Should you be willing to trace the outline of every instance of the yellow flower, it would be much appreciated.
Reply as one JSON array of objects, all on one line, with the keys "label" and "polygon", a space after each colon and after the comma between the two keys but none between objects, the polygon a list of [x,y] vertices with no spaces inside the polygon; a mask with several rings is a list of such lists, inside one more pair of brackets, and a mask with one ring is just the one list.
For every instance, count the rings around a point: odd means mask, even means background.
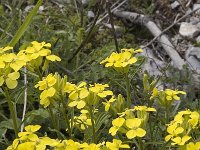
[{"label": "yellow flower", "polygon": [[55,85],[57,81],[56,77],[51,74],[50,74],[45,78],[42,79],[44,80],[37,82],[39,83],[35,85],[35,88],[38,88],[39,86],[39,90],[43,90],[41,94],[40,95],[40,104],[44,106],[45,108],[49,106],[51,102],[51,101],[50,97],[51,98],[56,94],[56,90],[53,86]]},{"label": "yellow flower", "polygon": [[25,127],[25,132],[19,132],[18,135],[20,140],[25,141],[25,140],[36,141],[39,139],[37,135],[33,133],[37,131],[42,127],[39,125],[29,125]]},{"label": "yellow flower", "polygon": [[13,47],[8,46],[6,47],[2,48],[4,47],[0,48],[0,56],[2,53],[6,53],[5,52],[13,49]]},{"label": "yellow flower", "polygon": [[175,144],[180,145],[185,145],[186,142],[191,139],[191,137],[187,135],[184,135],[186,136],[173,138],[171,139],[174,143],[171,144],[173,145],[177,145]]},{"label": "yellow flower", "polygon": [[174,90],[176,91],[169,89],[167,89],[165,90],[166,98],[168,101],[175,100],[180,100],[180,96],[179,98],[178,94],[185,94],[183,95],[187,94],[183,91],[182,91]]},{"label": "yellow flower", "polygon": [[101,150],[100,147],[101,145],[100,144],[96,144],[92,143],[90,144],[85,143],[81,144],[81,146],[82,150]]},{"label": "yellow flower", "polygon": [[15,150],[35,150],[35,142],[27,142],[19,144],[17,149]]},{"label": "yellow flower", "polygon": [[86,128],[87,127],[92,125],[91,119],[89,118],[88,111],[86,110],[81,110],[81,115],[77,117],[76,115],[74,118],[75,125],[77,125],[81,130],[85,130]]},{"label": "yellow flower", "polygon": [[[89,92],[86,86],[86,82],[83,82],[81,83],[70,92],[69,97],[70,100],[68,106],[71,107],[75,107],[75,106],[79,109],[83,109],[81,108],[85,107],[86,104],[84,100],[89,94]],[[70,88],[72,88],[71,86]]]},{"label": "yellow flower", "polygon": [[174,123],[172,124],[167,127],[167,132],[170,134],[165,137],[165,141],[168,141],[173,138],[177,136],[182,133],[183,133],[184,129],[182,127],[178,127],[176,123]]},{"label": "yellow flower", "polygon": [[190,142],[190,143],[186,145],[187,149],[188,150],[200,150],[200,142],[195,142],[197,143]]},{"label": "yellow flower", "polygon": [[126,126],[130,129],[126,134],[126,135],[128,139],[132,139],[136,137],[142,137],[146,135],[146,131],[144,129],[140,128],[141,123],[142,123],[141,119],[137,118],[132,118],[134,119],[127,119],[126,122]]},{"label": "yellow flower", "polygon": [[46,77],[42,79],[44,80],[37,82],[39,83],[35,85],[35,88],[39,87],[39,90],[44,90],[48,88],[48,87],[52,87],[56,82],[57,81],[55,77],[52,75],[54,74],[50,74]]},{"label": "yellow flower", "polygon": [[10,147],[9,145],[6,150],[16,150],[18,145],[20,141],[19,139],[15,139]]},{"label": "yellow flower", "polygon": [[[134,55],[134,54],[142,51],[143,50],[138,50],[134,51],[133,49],[122,49],[121,53],[116,53],[114,52],[108,57],[104,60],[99,63],[101,64],[105,64],[105,67],[112,67],[117,71],[124,71],[124,72],[128,71],[128,66],[137,62],[137,58],[132,56]],[[120,70],[120,68],[127,68],[124,70]]]},{"label": "yellow flower", "polygon": [[104,84],[103,86],[103,84],[99,84],[95,83],[95,85],[90,85],[89,91],[96,93],[99,97],[104,98],[109,95],[113,95],[113,92],[109,90],[105,90],[105,88],[109,87],[108,84]]},{"label": "yellow flower", "polygon": [[128,51],[123,51],[125,52],[117,53],[113,52],[110,57],[108,57],[99,64],[102,64],[106,63],[105,66],[106,67],[110,67],[123,68],[127,66],[128,65],[135,63],[137,60],[137,58],[136,57],[132,57],[132,53]]},{"label": "yellow flower", "polygon": [[71,140],[65,140],[63,141],[65,146],[64,145],[65,150],[69,150],[67,149],[72,150],[79,150],[80,144],[78,142],[74,142],[74,141],[70,139]]},{"label": "yellow flower", "polygon": [[123,125],[125,121],[125,119],[123,118],[117,118],[112,121],[113,128],[112,126],[109,130],[109,133],[113,136],[115,136],[117,132],[120,128],[122,125],[123,127]]},{"label": "yellow flower", "polygon": [[59,57],[55,55],[50,55],[45,57],[47,58],[45,59],[52,61],[61,61],[60,57]]},{"label": "yellow flower", "polygon": [[157,96],[158,96],[158,89],[157,88],[153,88],[152,94],[150,98],[150,100],[151,100]]},{"label": "yellow flower", "polygon": [[135,105],[134,110],[141,111],[147,111],[145,112],[151,111],[155,112],[156,110],[157,109],[145,106],[136,106]]},{"label": "yellow flower", "polygon": [[50,101],[51,102],[49,98],[53,97],[54,96],[56,92],[55,88],[51,87],[48,89],[43,91],[40,95],[40,104],[44,106],[45,108],[50,105]]},{"label": "yellow flower", "polygon": [[198,127],[197,126],[200,121],[200,117],[198,112],[194,111],[195,112],[191,112],[190,116],[190,120],[189,118],[188,123],[192,125],[192,128]]},{"label": "yellow flower", "polygon": [[[42,43],[36,42],[38,41],[35,41],[31,42],[32,46],[27,47],[26,50],[24,50],[25,53],[29,55],[30,55],[31,59],[36,59],[41,56],[47,56],[51,54],[51,51],[52,50],[46,49],[51,47],[50,43],[40,42]],[[48,48],[45,48],[46,47]]]},{"label": "yellow flower", "polygon": [[13,73],[9,73],[6,77],[2,76],[0,76],[0,85],[1,87],[4,83],[4,81],[9,89],[14,89],[17,85],[18,84],[17,80],[20,76],[20,73],[18,72],[11,72]]},{"label": "yellow flower", "polygon": [[10,67],[16,72],[20,70],[23,66],[25,66],[27,62],[31,60],[29,57],[30,56],[25,55],[27,54],[21,53],[19,52],[13,59],[10,63]]},{"label": "yellow flower", "polygon": [[37,141],[36,150],[46,150],[46,146],[49,146],[54,147],[60,143],[60,141],[53,139],[52,139],[48,137],[42,137]]},{"label": "yellow flower", "polygon": [[119,150],[121,148],[129,148],[131,147],[127,144],[122,144],[122,141],[121,140],[113,139],[113,140],[112,144],[111,142],[106,142],[106,147],[110,149],[111,150]]},{"label": "yellow flower", "polygon": [[133,113],[134,109],[126,109],[124,112],[120,113],[117,114],[121,116],[118,117],[124,117],[125,115],[126,119],[132,118],[136,118],[135,117]]},{"label": "yellow flower", "polygon": [[111,105],[115,100],[116,102],[116,100],[113,95],[110,100],[105,102],[101,102],[105,105],[105,111],[108,111]]}]

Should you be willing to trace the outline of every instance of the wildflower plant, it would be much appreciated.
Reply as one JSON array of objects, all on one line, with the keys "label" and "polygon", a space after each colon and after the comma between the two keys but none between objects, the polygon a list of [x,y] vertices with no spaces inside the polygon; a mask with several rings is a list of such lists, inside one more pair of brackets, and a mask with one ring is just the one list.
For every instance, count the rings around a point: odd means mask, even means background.
[{"label": "wildflower plant", "polygon": [[[125,89],[126,94],[120,91],[115,91],[111,84],[105,83],[93,83],[85,81],[70,80],[66,75],[63,77],[57,73],[48,73],[49,62],[61,61],[61,58],[51,53],[51,43],[33,41],[29,46],[21,50],[16,54],[11,51],[13,47],[5,47],[0,49],[0,84],[8,100],[7,101],[10,109],[16,136],[12,143],[8,145],[7,150],[21,150],[25,149],[34,150],[44,150],[48,149],[57,150],[63,150],[67,149],[78,150],[107,150],[132,149],[146,150],[144,149],[167,148],[171,147],[183,150],[192,150],[199,147],[199,129],[200,117],[198,111],[185,110],[177,112],[177,115],[173,116],[171,112],[174,101],[181,101],[181,95],[187,94],[183,91],[168,89],[158,90],[157,85],[158,79],[150,80],[145,73],[143,77],[143,88],[141,88],[141,97],[134,93],[132,88],[130,76],[130,69],[136,69],[129,66],[136,64],[138,60],[137,53],[142,52],[141,48],[137,50],[131,49],[122,49],[120,53],[114,52],[100,63],[107,68],[113,68],[118,73],[123,74],[126,88]],[[46,111],[49,115],[48,122],[40,125],[28,125],[19,132],[19,127],[15,111],[9,93],[11,89],[16,89],[20,75],[22,67],[27,67],[29,74],[36,74],[37,79],[34,79],[37,98],[36,99],[40,105],[38,110],[34,110],[27,114],[24,124],[29,124],[29,116],[32,117],[32,113],[35,114],[40,113],[40,110]],[[174,118],[170,123],[170,119]],[[164,115],[161,113],[164,111]],[[44,127],[50,127],[47,129]]]}]

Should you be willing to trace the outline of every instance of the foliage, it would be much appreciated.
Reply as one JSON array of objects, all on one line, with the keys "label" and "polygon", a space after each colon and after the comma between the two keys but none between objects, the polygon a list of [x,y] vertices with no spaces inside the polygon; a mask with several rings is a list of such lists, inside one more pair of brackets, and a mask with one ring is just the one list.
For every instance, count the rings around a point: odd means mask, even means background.
[{"label": "foliage", "polygon": [[[108,30],[103,30],[106,32],[99,32],[99,26],[95,26],[91,35],[87,37],[87,24],[90,20],[85,16],[86,10],[94,9],[98,6],[99,2],[94,0],[84,9],[79,11],[83,11],[83,21],[72,3],[64,5],[59,10],[49,2],[44,1],[45,10],[36,12],[40,4],[30,12],[22,11],[27,4],[21,3],[2,1],[0,9],[1,13],[0,17],[2,20],[0,24],[3,29],[0,39],[0,94],[1,99],[0,114],[0,133],[1,139],[0,149],[16,150],[27,149],[53,149],[57,150],[72,149],[94,149],[111,150],[136,148],[140,150],[149,149],[169,149],[192,150],[199,147],[199,129],[200,121],[198,99],[189,105],[186,101],[186,92],[177,89],[180,79],[184,82],[189,82],[184,78],[168,78],[163,75],[162,77],[150,77],[147,73],[141,74],[141,67],[146,58],[136,55],[143,50],[135,48],[128,48],[137,44],[121,39],[119,46],[122,48],[120,53],[115,52],[115,48],[112,39]],[[164,83],[174,83],[174,88],[167,87],[162,90],[159,87],[160,80]],[[83,43],[86,38],[90,39],[84,45],[75,57],[73,57],[75,52]],[[149,6],[147,12],[152,13],[153,6]],[[151,1],[144,3],[145,9]],[[30,5],[34,1],[27,1]],[[20,29],[16,32],[16,26]],[[26,112],[23,119],[24,109]],[[26,14],[29,21],[25,19]],[[28,82],[24,83],[26,77]],[[27,98],[27,103],[23,100]],[[28,22],[32,19],[32,23]]]}]

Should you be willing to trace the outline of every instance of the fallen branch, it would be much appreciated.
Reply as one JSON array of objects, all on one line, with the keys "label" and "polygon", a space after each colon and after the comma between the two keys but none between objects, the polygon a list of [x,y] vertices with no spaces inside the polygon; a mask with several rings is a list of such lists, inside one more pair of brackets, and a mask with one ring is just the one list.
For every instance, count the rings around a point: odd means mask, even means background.
[{"label": "fallen branch", "polygon": [[149,30],[156,38],[161,44],[164,49],[172,60],[173,64],[175,68],[182,69],[182,68],[185,63],[183,59],[180,56],[175,49],[175,48],[170,41],[167,36],[163,34],[163,33],[155,23],[148,17],[144,15],[132,12],[122,11],[117,10],[112,13],[118,17],[124,18],[128,20],[129,20],[134,23],[138,23],[143,25],[149,29]]}]

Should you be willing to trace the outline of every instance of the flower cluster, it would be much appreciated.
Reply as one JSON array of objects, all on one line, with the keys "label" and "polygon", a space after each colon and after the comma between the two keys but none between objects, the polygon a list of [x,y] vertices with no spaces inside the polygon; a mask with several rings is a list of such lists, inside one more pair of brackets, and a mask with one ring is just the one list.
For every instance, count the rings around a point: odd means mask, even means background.
[{"label": "flower cluster", "polygon": [[19,70],[24,66],[25,66],[27,61],[29,61],[28,57],[22,54],[18,53],[19,54],[15,54],[11,52],[8,52],[14,48],[10,47],[6,47],[4,48],[0,48],[0,86],[2,86],[5,82],[6,86],[10,89],[14,89],[17,85],[18,84],[17,79],[19,79],[20,75]]},{"label": "flower cluster", "polygon": [[180,100],[180,96],[179,96],[180,94],[184,95],[187,93],[183,91],[182,91],[167,89],[163,91],[164,90],[158,91],[157,87],[156,89],[155,87],[152,92],[152,94],[150,98],[150,100],[155,99],[157,99],[159,104],[161,104],[163,106],[170,106],[172,105],[174,101],[176,101]]},{"label": "flower cluster", "polygon": [[153,108],[152,108],[144,106],[136,106],[132,109],[128,109],[125,111],[121,113],[119,113],[120,116],[112,121],[112,125],[114,125],[110,128],[109,133],[113,136],[114,136],[118,133],[117,132],[125,133],[127,138],[130,139],[132,139],[138,137],[143,137],[146,135],[145,126],[148,120],[148,118],[149,112],[154,111],[152,112],[157,111]]},{"label": "flower cluster", "polygon": [[135,53],[142,52],[142,49],[135,50],[133,49],[123,49],[122,48],[121,53],[118,53],[114,52],[108,57],[104,60],[99,63],[101,64],[105,64],[105,67],[113,67],[116,71],[123,72],[127,72],[129,67],[129,65],[133,64],[137,62],[137,58],[135,57],[134,56]]},{"label": "flower cluster", "polygon": [[90,85],[88,89],[87,84],[86,82],[82,82],[76,86],[77,85],[67,82],[69,83],[66,83],[64,90],[66,92],[69,94],[69,102],[68,106],[71,107],[78,107],[76,108],[80,109],[84,108],[86,105],[94,105],[98,104],[100,98],[101,99],[102,99],[109,95],[112,96],[113,94],[113,92],[109,90],[106,90],[107,87],[109,87],[108,84],[98,84]]},{"label": "flower cluster", "polygon": [[75,116],[74,119],[74,123],[76,126],[77,127],[82,130],[85,130],[87,127],[92,125],[92,124],[89,114],[88,110],[81,109],[83,110],[79,111],[81,112],[80,116]]},{"label": "flower cluster", "polygon": [[[45,63],[44,64],[42,69],[45,70],[47,68],[49,61],[53,61],[51,62],[57,61],[61,61],[61,60],[58,56],[51,54],[51,49],[50,51],[51,45],[52,44],[43,42],[40,43],[36,41],[32,41],[30,46],[28,46],[25,50],[21,50],[20,53],[23,54],[27,55],[30,59],[31,61],[27,64],[27,68],[31,71],[33,72],[38,70],[39,67],[41,67],[42,63]],[[45,62],[43,62],[43,59],[44,58],[45,58]]]},{"label": "flower cluster", "polygon": [[45,150],[47,145],[52,147],[56,146],[59,141],[52,139],[46,136],[42,137],[38,137],[37,134],[34,133],[39,130],[42,127],[39,125],[29,125],[25,127],[25,132],[22,132],[18,133],[18,138],[13,141],[12,145],[7,148],[7,150],[21,150],[26,149],[33,150],[37,149],[41,150]]},{"label": "flower cluster", "polygon": [[130,148],[129,145],[125,144],[123,144],[121,140],[113,139],[113,142],[108,142],[110,141],[99,143],[100,144],[88,143],[82,143],[76,142],[71,139],[65,140],[52,139],[47,136],[41,137],[37,137],[39,136],[35,133],[42,127],[39,125],[29,125],[25,127],[25,131],[23,132],[18,133],[19,138],[15,139],[12,144],[13,145],[8,146],[6,150],[26,150],[24,149],[33,150],[45,150],[51,148],[55,150],[63,150],[67,149],[78,150],[118,150],[121,148]]},{"label": "flower cluster", "polygon": [[[171,121],[167,128],[168,135],[165,137],[165,141],[167,141],[171,140],[173,142],[170,144],[175,145],[180,145],[180,146],[184,145],[192,138],[191,135],[195,129],[197,129],[199,127],[200,123],[200,117],[199,113],[195,111],[185,110],[186,111],[181,111],[175,116],[173,121]],[[190,145],[192,145],[191,143]]]},{"label": "flower cluster", "polygon": [[35,88],[39,88],[40,91],[42,91],[40,95],[40,104],[44,106],[44,108],[48,107],[50,104],[54,104],[54,101],[60,99],[60,95],[61,97],[65,95],[64,88],[67,82],[67,78],[65,75],[62,79],[61,76],[59,74],[55,73],[53,76],[53,74],[49,74],[47,77],[43,77],[43,80],[38,82],[35,86]]},{"label": "flower cluster", "polygon": [[47,61],[43,67],[45,67],[44,70],[48,65],[48,61],[58,61],[62,60],[57,56],[55,55],[51,55],[51,50],[46,48],[46,47],[50,48],[51,47],[50,43],[41,42],[43,43],[41,43],[34,41],[32,43],[32,46],[27,47],[25,50],[21,50],[16,54],[12,52],[9,51],[13,49],[13,48],[8,46],[3,48],[0,48],[0,86],[1,86],[5,83],[8,88],[10,89],[14,89],[17,85],[18,84],[17,79],[21,78],[20,77],[20,75],[19,70],[25,66],[31,71],[34,71],[35,67],[37,71],[42,64],[44,55],[46,57],[45,62],[47,59]]}]

